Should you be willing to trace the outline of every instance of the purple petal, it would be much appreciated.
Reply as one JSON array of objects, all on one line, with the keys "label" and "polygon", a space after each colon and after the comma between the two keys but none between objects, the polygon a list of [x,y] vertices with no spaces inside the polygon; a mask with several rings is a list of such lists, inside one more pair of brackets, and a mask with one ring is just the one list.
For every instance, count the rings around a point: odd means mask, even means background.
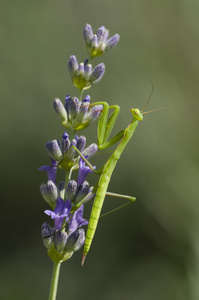
[{"label": "purple petal", "polygon": [[[93,172],[90,168],[90,167],[85,165],[85,161],[81,158],[80,157],[79,164],[79,173],[77,183],[78,185],[83,184],[86,179],[87,175],[92,172]],[[87,156],[86,157],[87,159]]]},{"label": "purple petal", "polygon": [[69,218],[69,214],[71,209],[71,202],[70,200],[66,200],[66,203],[60,196],[57,200],[57,204],[55,208],[54,212],[49,210],[47,210],[44,212],[52,218],[50,219],[54,219],[55,225],[55,229],[58,230],[60,229],[65,218],[67,222]]},{"label": "purple petal", "polygon": [[42,166],[37,170],[42,171],[43,171],[47,172],[48,180],[51,180],[54,184],[55,182],[57,170],[56,161],[51,158],[51,160],[52,166],[47,166],[49,165]]},{"label": "purple petal", "polygon": [[72,232],[76,230],[78,228],[84,225],[87,225],[88,223],[88,221],[86,219],[82,218],[83,214],[84,207],[82,204],[79,209],[76,210],[71,219],[69,222],[69,231]]},{"label": "purple petal", "polygon": [[52,218],[50,219],[55,219],[57,216],[57,214],[50,210],[46,210],[43,212]]},{"label": "purple petal", "polygon": [[67,214],[68,215],[70,213],[71,209],[71,202],[69,199],[65,201],[62,211],[62,214]]}]

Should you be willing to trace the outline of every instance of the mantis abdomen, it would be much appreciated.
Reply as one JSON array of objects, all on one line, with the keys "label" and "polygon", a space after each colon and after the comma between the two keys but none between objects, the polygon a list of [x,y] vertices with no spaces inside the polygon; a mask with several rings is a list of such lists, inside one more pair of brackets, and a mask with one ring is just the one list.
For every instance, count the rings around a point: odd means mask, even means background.
[{"label": "mantis abdomen", "polygon": [[112,154],[110,158],[107,162],[104,167],[103,172],[100,177],[97,186],[97,190],[95,198],[93,205],[89,222],[87,232],[84,248],[84,255],[86,256],[89,251],[97,226],[99,219],[101,211],[108,187],[110,180],[112,174],[118,159],[114,158],[114,154]]}]

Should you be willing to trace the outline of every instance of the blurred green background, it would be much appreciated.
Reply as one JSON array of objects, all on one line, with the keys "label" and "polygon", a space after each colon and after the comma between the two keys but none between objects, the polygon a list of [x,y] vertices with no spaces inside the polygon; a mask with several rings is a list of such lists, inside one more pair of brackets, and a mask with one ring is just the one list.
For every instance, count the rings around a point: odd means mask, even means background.
[{"label": "blurred green background", "polygon": [[[100,220],[96,235],[84,267],[80,267],[82,250],[75,254],[72,259],[62,265],[57,299],[88,299],[185,300],[199,299],[199,194],[198,187],[199,171],[198,167],[199,85],[199,2],[195,0],[144,0],[120,1],[116,0],[86,1],[27,1],[23,0],[13,1],[2,0],[0,14],[1,52],[1,116],[0,120],[1,140],[1,236],[0,299],[8,300],[13,299],[47,299],[48,295],[53,266],[41,241],[40,230],[41,224],[49,219],[42,213],[49,206],[42,200],[39,190],[39,185],[47,180],[45,174],[36,169],[42,165],[50,163],[45,150],[45,142],[50,139],[61,138],[64,129],[53,109],[52,102],[56,96],[63,100],[66,94],[77,96],[77,91],[73,86],[67,70],[68,57],[73,53],[82,62],[87,56],[82,34],[83,28],[87,22],[92,25],[94,32],[103,24],[109,29],[111,34],[119,33],[121,38],[116,48],[95,60],[94,65],[103,61],[106,65],[106,73],[102,81],[89,91],[92,101],[106,100],[111,104],[119,104],[122,109],[114,133],[127,126],[131,119],[130,107],[143,108],[151,92],[151,79],[155,88],[147,110],[158,108],[167,105],[165,109],[144,116],[144,120],[137,129],[133,138],[119,162],[113,175],[109,191],[133,195],[137,197],[137,201],[131,206]],[[122,203],[121,199],[117,200],[106,197],[104,208],[104,212]],[[96,124],[83,133],[88,136],[88,143],[96,141]],[[105,156],[96,156],[92,162],[100,167],[105,160]],[[95,183],[95,177],[90,175],[90,182]],[[86,217],[91,213],[87,205]]]}]

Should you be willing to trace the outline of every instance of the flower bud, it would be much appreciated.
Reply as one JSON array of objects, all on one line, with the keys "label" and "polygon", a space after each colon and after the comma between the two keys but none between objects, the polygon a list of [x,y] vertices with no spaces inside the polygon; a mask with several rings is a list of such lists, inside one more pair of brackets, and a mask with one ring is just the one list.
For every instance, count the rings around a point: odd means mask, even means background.
[{"label": "flower bud", "polygon": [[81,153],[83,151],[86,145],[86,138],[84,136],[80,136],[77,141],[77,148]]},{"label": "flower bud", "polygon": [[78,68],[77,75],[77,76],[82,75],[83,77],[84,73],[84,63],[80,63]]},{"label": "flower bud", "polygon": [[65,139],[63,138],[61,142],[61,150],[63,154],[65,154],[69,151],[70,143],[69,139]]},{"label": "flower bud", "polygon": [[59,196],[63,199],[64,199],[65,191],[65,185],[64,181],[60,181],[62,182],[59,182],[57,188],[58,188]]},{"label": "flower bud", "polygon": [[96,118],[98,118],[101,113],[103,109],[103,106],[101,105],[97,105],[93,107],[92,107],[91,111],[92,117],[91,115],[92,119],[92,120],[96,120]]},{"label": "flower bud", "polygon": [[87,64],[85,67],[84,76],[86,80],[89,80],[90,74],[91,76],[92,69],[92,65],[91,64]]},{"label": "flower bud", "polygon": [[[98,47],[98,39],[96,33],[93,37],[92,42],[91,40],[91,44],[92,54],[93,54],[97,52],[96,50]],[[93,56],[95,56],[94,54]]]},{"label": "flower bud", "polygon": [[70,56],[68,64],[68,69],[70,74],[73,79],[74,77],[75,76],[78,69],[78,63],[77,59],[75,55],[71,55],[73,56]]},{"label": "flower bud", "polygon": [[98,39],[98,43],[100,44],[104,42],[104,41],[106,30],[104,26],[101,26],[98,30],[96,34]]},{"label": "flower bud", "polygon": [[54,203],[56,203],[56,201],[59,195],[58,196],[58,191],[56,185],[50,180],[49,180],[46,185],[47,191],[48,193],[50,198],[51,198]]},{"label": "flower bud", "polygon": [[101,64],[97,65],[93,70],[89,78],[89,80],[91,83],[95,83],[99,81],[100,81],[104,74],[105,70],[105,66],[102,62]]},{"label": "flower bud", "polygon": [[56,204],[56,201],[59,195],[58,196],[58,191],[56,185],[50,180],[46,183],[48,184],[41,184],[40,186],[40,190],[43,197],[46,202],[53,208],[55,208]]},{"label": "flower bud", "polygon": [[41,231],[43,242],[46,248],[49,250],[51,249],[53,242],[52,231],[49,224],[45,222],[45,224],[44,222],[41,228]]},{"label": "flower bud", "polygon": [[69,119],[70,117],[70,107],[71,99],[70,95],[67,95],[65,98],[65,107],[68,117]]},{"label": "flower bud", "polygon": [[90,158],[91,157],[97,152],[98,148],[97,144],[94,143],[90,145],[83,151],[83,155],[86,156],[88,156]]},{"label": "flower bud", "polygon": [[86,26],[84,28],[83,34],[85,42],[86,42],[86,46],[90,46],[92,38],[93,38],[93,33],[92,28],[90,24],[86,24]]},{"label": "flower bud", "polygon": [[48,141],[46,144],[46,149],[48,153],[54,160],[58,161],[62,159],[62,153],[61,151],[58,143],[57,140],[51,140],[53,141]]},{"label": "flower bud", "polygon": [[65,195],[66,199],[70,199],[72,202],[77,192],[77,182],[74,180],[70,180],[67,185]]},{"label": "flower bud", "polygon": [[70,150],[67,154],[67,158],[71,160],[73,160],[75,157],[76,156],[78,155],[75,149],[71,147],[75,146],[76,148],[77,143],[76,139],[73,139],[70,144],[70,149],[68,150]]},{"label": "flower bud", "polygon": [[65,232],[57,231],[54,235],[54,240],[53,238],[55,248],[58,252],[62,252],[64,249],[66,245],[67,239],[67,233]]},{"label": "flower bud", "polygon": [[72,123],[77,117],[79,112],[80,106],[80,104],[78,98],[74,97],[71,99],[71,104],[70,109]]},{"label": "flower bud", "polygon": [[77,230],[71,233],[68,238],[66,243],[65,250],[69,251],[73,251],[74,252],[78,250],[83,246],[85,239],[85,233],[83,229],[78,229],[80,230]]},{"label": "flower bud", "polygon": [[115,47],[119,40],[119,36],[120,35],[116,34],[115,35],[111,37],[111,38],[107,40],[105,48],[105,51],[108,51],[114,47]]},{"label": "flower bud", "polygon": [[66,124],[67,124],[67,114],[64,106],[60,100],[61,99],[56,98],[54,101],[54,108],[56,112],[60,118],[63,125]]},{"label": "flower bud", "polygon": [[90,188],[88,182],[86,181],[83,182],[85,183],[78,185],[78,186],[76,195],[74,201],[75,204],[79,203],[82,199],[86,197],[86,195],[90,192]]}]

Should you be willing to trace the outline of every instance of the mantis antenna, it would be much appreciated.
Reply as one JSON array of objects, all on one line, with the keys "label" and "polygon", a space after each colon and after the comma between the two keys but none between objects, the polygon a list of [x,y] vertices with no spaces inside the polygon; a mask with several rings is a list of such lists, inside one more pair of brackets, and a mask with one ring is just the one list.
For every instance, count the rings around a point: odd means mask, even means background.
[{"label": "mantis antenna", "polygon": [[156,111],[161,110],[166,107],[168,106],[166,105],[162,106],[162,107],[152,110],[142,113],[143,114],[151,113],[152,112]]},{"label": "mantis antenna", "polygon": [[152,95],[154,90],[154,86],[153,82],[151,82],[152,84],[152,89],[149,97],[146,103],[143,108],[140,112],[144,111],[144,110],[148,104]]}]

